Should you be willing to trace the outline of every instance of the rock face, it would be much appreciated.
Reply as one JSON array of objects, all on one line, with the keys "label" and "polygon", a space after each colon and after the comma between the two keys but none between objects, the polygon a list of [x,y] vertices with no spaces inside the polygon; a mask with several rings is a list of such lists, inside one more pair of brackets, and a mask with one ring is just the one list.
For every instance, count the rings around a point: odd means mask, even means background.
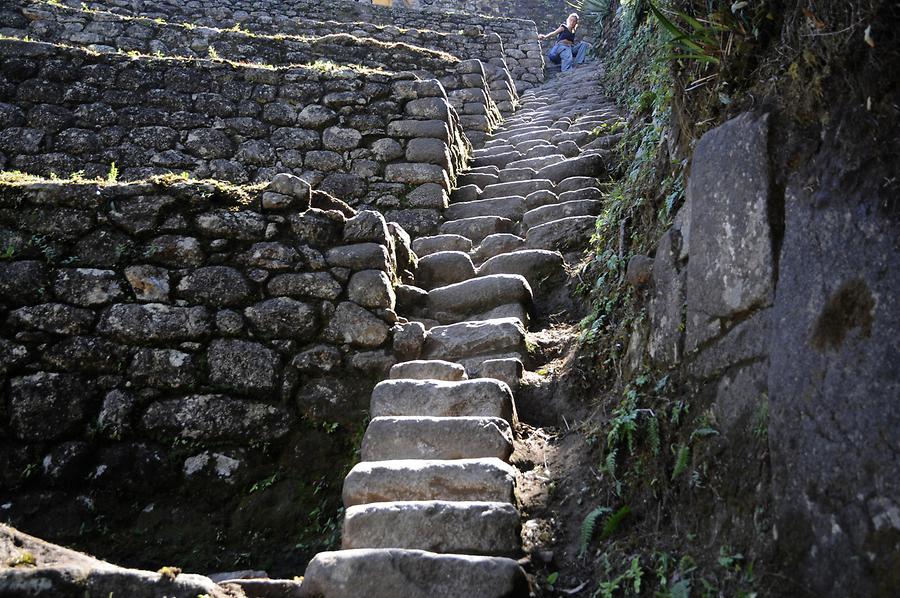
[{"label": "rock face", "polygon": [[756,307],[771,304],[773,292],[773,269],[772,242],[768,217],[769,187],[767,136],[768,124],[767,117],[755,118],[747,113],[704,135],[693,154],[694,165],[687,191],[691,207],[691,229],[687,275],[687,318],[686,351],[691,351],[710,338],[719,334],[722,320]]},{"label": "rock face", "polygon": [[152,598],[163,595],[179,598],[193,598],[204,594],[214,598],[225,598],[230,595],[206,577],[190,574],[164,575],[154,572],[117,567],[89,556],[46,542],[18,531],[0,523],[0,559],[8,565],[0,572],[0,594],[7,596],[69,596],[82,595],[86,592],[92,595],[120,595],[138,598]]},{"label": "rock face", "polygon": [[[896,501],[900,474],[891,444],[900,419],[895,397],[900,387],[893,363],[898,348],[892,318],[898,307],[891,290],[900,284],[885,250],[896,233],[896,222],[869,207],[878,191],[865,191],[834,172],[834,152],[844,156],[848,150],[825,143],[807,163],[787,174],[783,197],[769,170],[772,160],[767,117],[746,113],[707,133],[695,149],[687,202],[656,249],[648,292],[650,321],[647,349],[652,360],[665,367],[681,364],[681,371],[708,390],[723,445],[737,451],[763,436],[771,464],[771,490],[757,488],[774,506],[773,537],[781,559],[802,579],[803,586],[820,595],[876,594],[896,548],[870,551],[898,529]],[[868,165],[849,177],[855,181],[878,169],[877,160],[861,161]],[[807,181],[827,180],[813,189]],[[740,475],[738,465],[728,475]],[[861,154],[873,151],[867,143]]]}]

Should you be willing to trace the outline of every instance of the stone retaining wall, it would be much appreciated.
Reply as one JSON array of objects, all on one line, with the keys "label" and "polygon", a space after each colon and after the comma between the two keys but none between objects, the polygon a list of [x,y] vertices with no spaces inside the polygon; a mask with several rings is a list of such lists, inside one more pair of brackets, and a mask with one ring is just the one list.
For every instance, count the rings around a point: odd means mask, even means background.
[{"label": "stone retaining wall", "polygon": [[[498,125],[501,117],[482,69],[460,64],[459,59],[447,53],[390,41],[383,41],[347,34],[334,33],[320,37],[284,35],[265,35],[230,29],[226,30],[147,18],[118,15],[107,11],[77,9],[36,0],[22,9],[22,19],[12,19],[4,31],[40,41],[71,44],[103,52],[124,51],[167,57],[218,58],[232,61],[281,66],[315,63],[323,60],[391,71],[415,71],[420,78],[438,78],[450,94],[451,103],[461,115],[460,122],[470,140],[480,143],[489,132]],[[508,93],[500,99],[511,100]]]},{"label": "stone retaining wall", "polygon": [[471,147],[438,81],[367,70],[259,67],[206,60],[134,58],[116,54],[99,54],[64,46],[0,39],[0,67],[8,76],[0,91],[4,129],[0,135],[0,167],[48,176],[83,171],[87,177],[105,176],[114,161],[123,179],[133,180],[170,171],[240,183],[268,179],[280,171],[300,174],[317,188],[357,205],[373,205],[385,210],[414,209],[405,221],[418,233],[436,228],[448,192]]},{"label": "stone retaining wall", "polygon": [[[394,285],[412,265],[406,234],[374,212],[346,213],[309,207],[311,191],[299,178],[281,175],[266,189],[226,190],[215,184],[171,180],[109,185],[66,183],[0,184],[0,322],[0,387],[2,391],[0,458],[4,494],[3,519],[59,541],[75,541],[104,553],[112,550],[78,529],[103,516],[109,529],[127,528],[126,536],[146,529],[161,539],[186,518],[197,537],[175,552],[210,541],[200,520],[215,521],[227,544],[245,551],[267,539],[289,553],[299,538],[308,512],[316,506],[315,480],[339,486],[341,462],[349,458],[352,432],[362,419],[371,389],[393,363]],[[298,522],[298,528],[266,531],[268,506],[246,514],[247,492],[259,480],[277,481],[282,476],[284,505]],[[145,547],[126,559],[152,558]],[[313,205],[327,199],[313,194]],[[44,529],[50,519],[60,527]]]},{"label": "stone retaining wall", "polygon": [[[129,14],[172,19],[174,15],[182,16],[182,20],[198,24],[226,28],[242,24],[253,30],[263,30],[284,19],[302,19],[305,26],[309,20],[328,21],[338,18],[345,22],[356,22],[448,32],[462,32],[472,36],[495,33],[501,38],[504,49],[504,59],[519,92],[543,81],[543,60],[534,22],[520,19],[491,17],[466,13],[423,10],[410,10],[403,6],[385,7],[347,0],[336,0],[326,3],[310,0],[293,0],[274,2],[270,0],[195,0],[187,4],[174,0],[105,0],[86,3],[92,8],[106,9]],[[76,0],[65,0],[71,6],[81,6]]]}]

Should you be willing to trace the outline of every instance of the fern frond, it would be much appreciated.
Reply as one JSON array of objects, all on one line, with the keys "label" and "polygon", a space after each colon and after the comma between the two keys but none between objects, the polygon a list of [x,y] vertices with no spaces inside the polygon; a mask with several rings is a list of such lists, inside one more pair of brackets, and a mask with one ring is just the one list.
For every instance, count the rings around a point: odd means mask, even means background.
[{"label": "fern frond", "polygon": [[655,457],[659,455],[661,442],[660,437],[659,422],[656,415],[651,415],[648,420],[647,426],[649,445],[652,453]]},{"label": "fern frond", "polygon": [[613,449],[608,452],[604,463],[606,472],[613,478],[617,477],[616,476],[616,464],[618,449]]},{"label": "fern frond", "polygon": [[607,507],[601,506],[589,512],[582,524],[580,530],[580,548],[579,555],[581,556],[585,554],[595,531],[597,519],[603,515],[611,512],[613,510]]},{"label": "fern frond", "polygon": [[690,456],[690,447],[682,443],[675,452],[676,460],[671,479],[674,480],[686,470],[689,464]]},{"label": "fern frond", "polygon": [[609,537],[615,533],[621,523],[631,512],[630,508],[627,506],[622,507],[609,517],[605,523],[602,532],[601,537],[605,539]]}]

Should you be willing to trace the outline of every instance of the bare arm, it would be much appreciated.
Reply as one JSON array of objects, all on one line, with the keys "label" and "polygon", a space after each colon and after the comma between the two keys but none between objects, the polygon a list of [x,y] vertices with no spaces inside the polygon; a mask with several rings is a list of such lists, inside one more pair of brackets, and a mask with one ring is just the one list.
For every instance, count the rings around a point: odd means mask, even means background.
[{"label": "bare arm", "polygon": [[563,31],[564,30],[564,26],[560,25],[556,30],[547,34],[539,34],[538,37],[539,40],[542,40],[557,34]]}]

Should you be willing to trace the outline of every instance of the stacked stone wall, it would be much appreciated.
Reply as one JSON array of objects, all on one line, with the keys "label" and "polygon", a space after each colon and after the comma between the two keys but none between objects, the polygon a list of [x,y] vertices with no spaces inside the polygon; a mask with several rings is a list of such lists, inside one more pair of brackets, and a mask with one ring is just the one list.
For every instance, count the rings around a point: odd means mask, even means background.
[{"label": "stacked stone wall", "polygon": [[[460,123],[471,141],[478,143],[499,124],[501,116],[482,68],[471,64],[462,64],[458,58],[444,52],[420,48],[401,42],[376,40],[347,33],[332,33],[319,37],[284,35],[265,35],[230,29],[225,30],[140,17],[130,17],[105,11],[76,9],[37,0],[22,9],[25,18],[11,24],[21,28],[7,27],[5,31],[41,41],[85,46],[94,51],[109,52],[118,51],[167,56],[201,58],[216,57],[232,61],[279,66],[331,62],[397,72],[414,72],[421,78],[438,78],[448,92],[451,103],[461,116]],[[510,85],[501,85],[508,92],[497,96],[511,109]]]},{"label": "stacked stone wall", "polygon": [[[222,543],[246,548],[267,539],[289,552],[315,504],[314,483],[339,485],[340,463],[350,457],[351,432],[361,422],[371,388],[394,362],[391,350],[395,285],[411,267],[407,235],[376,213],[310,209],[310,189],[299,179],[280,174],[267,188],[222,189],[220,185],[171,179],[128,184],[64,183],[0,184],[0,322],[0,387],[2,391],[0,458],[4,495],[3,518],[54,539],[83,543],[93,536],[78,529],[105,516],[109,528],[150,529],[156,538],[173,532],[182,518],[189,520],[197,543],[209,542],[195,512],[209,509],[224,536],[244,529]],[[266,506],[259,506],[259,523],[241,509],[250,485],[277,475],[285,477],[281,494],[300,521],[291,530],[265,530]],[[160,520],[154,512],[154,504],[168,513]],[[178,504],[196,495],[196,504]]]},{"label": "stacked stone wall", "polygon": [[242,183],[267,180],[280,171],[301,175],[316,187],[357,205],[374,205],[382,209],[411,208],[430,211],[407,219],[418,231],[436,227],[450,187],[467,156],[470,145],[439,81],[365,70],[261,67],[206,60],[163,59],[96,53],[64,46],[4,39],[0,43],[0,67],[8,75],[0,91],[4,129],[0,136],[0,167],[36,174],[64,176],[81,170],[88,177],[105,176],[114,162],[124,181],[172,172]]},{"label": "stacked stone wall", "polygon": [[[379,25],[392,25],[404,28],[427,29],[442,32],[462,32],[471,36],[496,34],[502,39],[505,62],[519,92],[532,87],[543,80],[543,60],[534,22],[520,19],[492,17],[459,12],[412,10],[400,5],[386,7],[345,0],[323,3],[311,0],[291,0],[283,2],[268,0],[200,0],[184,3],[173,0],[106,0],[88,3],[89,7],[157,18],[172,19],[174,15],[183,15],[183,20],[198,24],[226,28],[242,24],[254,30],[276,26],[284,27],[284,20],[302,19],[305,26],[309,21],[331,21],[337,18],[345,22],[361,22]],[[80,6],[75,0],[66,0],[67,5]]]}]

